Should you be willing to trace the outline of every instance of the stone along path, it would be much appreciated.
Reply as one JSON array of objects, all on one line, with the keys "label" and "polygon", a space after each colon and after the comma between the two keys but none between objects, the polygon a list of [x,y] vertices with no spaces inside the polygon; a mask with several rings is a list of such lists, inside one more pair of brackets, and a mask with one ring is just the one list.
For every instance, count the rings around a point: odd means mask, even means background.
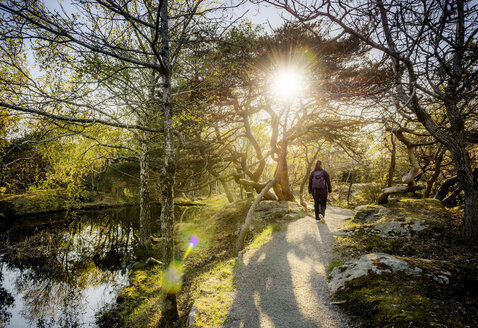
[{"label": "stone along path", "polygon": [[335,257],[333,251],[335,241],[333,235],[339,231],[345,219],[352,217],[352,211],[331,206],[326,210],[326,224],[322,224],[309,216],[289,223],[286,229],[273,235],[273,239],[259,249],[248,250],[243,257],[244,265],[241,269],[237,281],[237,291],[225,325],[228,328],[259,328],[350,327],[348,318],[341,312],[339,308],[331,303],[326,277],[326,271],[329,261]]}]

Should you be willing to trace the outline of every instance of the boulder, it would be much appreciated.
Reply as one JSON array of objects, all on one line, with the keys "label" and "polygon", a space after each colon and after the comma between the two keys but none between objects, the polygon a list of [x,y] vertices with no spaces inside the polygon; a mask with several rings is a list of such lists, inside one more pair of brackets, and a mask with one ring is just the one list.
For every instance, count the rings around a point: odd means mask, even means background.
[{"label": "boulder", "polygon": [[361,256],[359,259],[350,261],[341,266],[334,268],[330,274],[331,278],[328,284],[330,291],[333,293],[345,288],[347,282],[351,282],[356,279],[362,278],[372,273],[379,274],[401,272],[408,275],[418,276],[423,271],[417,267],[411,267],[408,262],[400,258],[384,253],[372,253]]},{"label": "boulder", "polygon": [[424,220],[415,219],[408,217],[403,220],[390,220],[382,222],[377,223],[373,226],[371,230],[377,233],[382,237],[387,238],[387,237],[406,236],[410,236],[412,232],[419,232],[429,227]]},{"label": "boulder", "polygon": [[261,201],[258,205],[255,210],[255,217],[260,219],[263,221],[268,222],[283,218],[287,219],[291,219],[298,218],[305,215],[305,211],[302,206],[301,206],[295,202],[279,201]]},{"label": "boulder", "polygon": [[388,209],[382,206],[363,205],[355,208],[354,211],[354,216],[352,220],[353,222],[362,223],[369,223],[377,221],[384,217],[388,213]]}]

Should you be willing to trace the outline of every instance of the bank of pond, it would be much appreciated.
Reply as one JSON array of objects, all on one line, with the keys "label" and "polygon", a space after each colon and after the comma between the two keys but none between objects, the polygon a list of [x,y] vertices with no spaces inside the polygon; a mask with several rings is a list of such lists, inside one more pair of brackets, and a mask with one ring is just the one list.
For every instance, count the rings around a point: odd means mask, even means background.
[{"label": "bank of pond", "polygon": [[[115,302],[118,292],[128,285],[132,268],[139,256],[138,224],[139,209],[135,206],[90,211],[65,211],[43,215],[15,217],[3,217],[0,226],[0,327],[61,327],[94,326],[97,318],[97,313]],[[200,208],[194,208],[177,206],[177,217],[186,221]],[[154,206],[152,218],[159,217],[159,206]]]}]

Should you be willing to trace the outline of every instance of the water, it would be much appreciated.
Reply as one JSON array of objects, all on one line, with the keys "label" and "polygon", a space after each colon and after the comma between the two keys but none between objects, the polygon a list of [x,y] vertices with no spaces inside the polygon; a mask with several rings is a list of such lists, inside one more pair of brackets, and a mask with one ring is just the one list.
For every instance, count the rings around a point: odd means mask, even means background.
[{"label": "water", "polygon": [[17,218],[0,224],[0,326],[19,328],[28,327],[96,327],[95,320],[96,313],[107,305],[114,303],[118,292],[127,285],[131,266],[136,261],[135,248],[138,243],[138,207],[125,208],[67,214],[63,213],[29,218]]}]

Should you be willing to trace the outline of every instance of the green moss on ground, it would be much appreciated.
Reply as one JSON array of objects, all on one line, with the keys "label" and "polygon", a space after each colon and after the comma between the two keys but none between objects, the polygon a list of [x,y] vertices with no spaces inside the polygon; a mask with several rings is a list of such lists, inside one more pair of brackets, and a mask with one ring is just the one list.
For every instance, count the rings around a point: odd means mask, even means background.
[{"label": "green moss on ground", "polygon": [[193,282],[195,298],[195,305],[197,310],[197,314],[195,318],[195,326],[199,328],[204,327],[219,327],[224,323],[227,318],[228,313],[233,301],[234,291],[236,286],[235,284],[234,271],[239,264],[234,258],[227,261],[220,262],[210,270],[198,276]]},{"label": "green moss on ground", "polygon": [[478,320],[478,248],[465,245],[460,239],[460,222],[463,214],[444,209],[439,201],[428,199],[403,199],[386,206],[390,209],[385,220],[393,220],[402,221],[406,218],[422,220],[428,225],[427,229],[402,237],[384,238],[366,228],[374,224],[355,223],[351,224],[346,228],[355,231],[350,235],[337,236],[338,250],[341,255],[348,258],[356,258],[366,253],[383,252],[405,259],[412,267],[420,267],[423,273],[417,276],[411,276],[400,273],[388,274],[371,274],[347,284],[345,289],[335,294],[334,298],[345,302],[342,306],[364,327],[472,327]]}]

